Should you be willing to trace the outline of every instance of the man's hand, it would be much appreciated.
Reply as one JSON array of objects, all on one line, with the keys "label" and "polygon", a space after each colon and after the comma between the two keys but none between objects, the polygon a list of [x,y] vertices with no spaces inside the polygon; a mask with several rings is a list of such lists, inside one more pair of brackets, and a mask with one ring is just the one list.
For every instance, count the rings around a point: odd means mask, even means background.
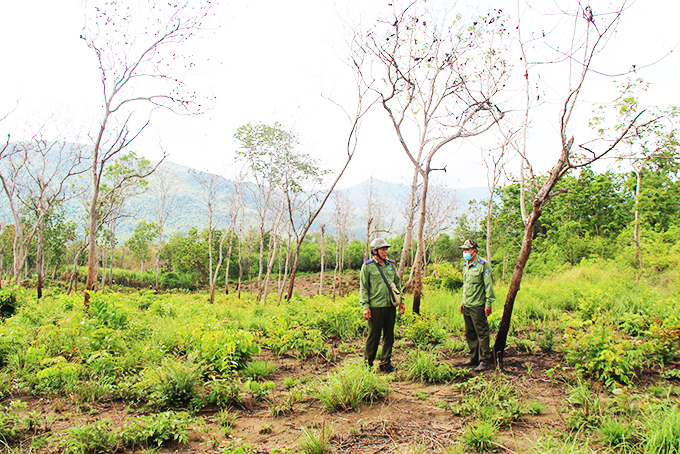
[{"label": "man's hand", "polygon": [[463,306],[464,308],[463,304],[461,304],[460,309],[460,313],[463,314]]},{"label": "man's hand", "polygon": [[368,309],[364,309],[363,314],[363,318],[368,321],[369,320],[371,319],[371,312],[370,308],[366,308]]},{"label": "man's hand", "polygon": [[490,316],[492,312],[492,308],[490,307],[486,307],[485,310],[485,314],[488,318]]},{"label": "man's hand", "polygon": [[405,310],[405,304],[403,303],[402,302],[399,306],[399,314],[402,315],[404,314]]}]

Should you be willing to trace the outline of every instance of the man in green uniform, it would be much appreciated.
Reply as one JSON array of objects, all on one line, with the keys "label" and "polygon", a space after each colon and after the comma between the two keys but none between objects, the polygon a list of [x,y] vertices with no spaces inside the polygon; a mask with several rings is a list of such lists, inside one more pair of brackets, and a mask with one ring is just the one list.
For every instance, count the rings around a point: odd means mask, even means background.
[{"label": "man in green uniform", "polygon": [[[396,307],[392,304],[394,292],[390,289],[390,285],[394,282],[396,292],[401,293],[401,283],[394,260],[387,258],[388,250],[390,246],[383,238],[376,238],[371,243],[371,251],[373,258],[365,261],[361,269],[360,278],[360,301],[363,311],[363,318],[368,321],[369,329],[364,352],[364,361],[372,368],[377,352],[381,336],[383,337],[383,346],[379,369],[380,371],[389,373],[394,371],[391,361],[392,350],[394,341],[394,329],[396,318]],[[404,313],[405,307],[403,303],[398,305],[400,314]]]},{"label": "man in green uniform", "polygon": [[477,255],[478,245],[474,240],[466,240],[464,244],[460,247],[463,251],[463,283],[461,313],[464,317],[465,327],[465,336],[470,350],[470,365],[474,365],[477,371],[487,370],[491,361],[490,340],[489,327],[487,317],[491,315],[493,303],[495,299],[491,267],[487,261]]}]

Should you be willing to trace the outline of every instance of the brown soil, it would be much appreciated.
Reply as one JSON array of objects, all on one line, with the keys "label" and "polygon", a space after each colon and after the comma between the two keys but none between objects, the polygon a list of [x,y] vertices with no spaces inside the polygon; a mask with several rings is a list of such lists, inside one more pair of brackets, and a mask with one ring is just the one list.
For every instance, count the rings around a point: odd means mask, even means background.
[{"label": "brown soil", "polygon": [[[362,352],[361,341],[351,344],[350,352],[338,353],[333,363],[320,356],[301,361],[290,357],[277,358],[266,352],[257,357],[277,363],[278,371],[270,378],[278,387],[270,393],[269,401],[256,400],[253,396],[246,398],[241,407],[230,410],[237,418],[230,434],[226,438],[215,420],[217,409],[200,410],[196,415],[205,422],[204,430],[194,429],[187,444],[162,447],[161,452],[191,453],[200,452],[224,452],[225,447],[251,446],[259,453],[269,453],[277,449],[298,449],[303,428],[327,428],[335,433],[331,443],[333,453],[411,453],[418,447],[429,453],[459,442],[462,432],[471,419],[454,415],[447,407],[457,404],[461,396],[457,388],[451,384],[426,385],[400,379],[397,370],[387,398],[372,405],[362,405],[357,412],[332,413],[321,402],[307,395],[294,405],[291,413],[280,416],[271,416],[270,406],[285,399],[291,392],[284,387],[284,379],[307,377],[311,382],[322,378],[345,360],[358,361]],[[500,432],[498,452],[532,453],[537,439],[544,434],[559,434],[566,430],[561,414],[565,405],[565,387],[560,380],[552,380],[544,373],[561,362],[558,355],[529,355],[509,350],[503,371],[528,398],[542,402],[545,410],[542,415],[527,417]],[[114,421],[114,427],[121,426],[125,418],[139,413],[126,407],[124,402],[102,402],[90,407],[78,407],[67,397],[51,399],[15,396],[29,404],[25,410],[39,413],[44,419],[52,420],[51,433],[60,434],[70,427],[102,419]],[[412,345],[401,340],[396,343],[395,360],[397,366]],[[463,368],[466,358],[460,355],[448,355],[446,362]],[[29,452],[53,452],[56,447],[47,445],[44,451],[34,450]],[[478,373],[468,368],[465,377],[472,377]],[[496,371],[490,370],[481,373],[492,376]]]}]

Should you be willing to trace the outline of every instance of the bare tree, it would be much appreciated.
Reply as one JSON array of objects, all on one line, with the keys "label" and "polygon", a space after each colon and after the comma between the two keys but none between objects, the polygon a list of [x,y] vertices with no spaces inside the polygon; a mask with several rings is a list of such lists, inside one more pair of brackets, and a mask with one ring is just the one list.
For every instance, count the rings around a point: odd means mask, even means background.
[{"label": "bare tree", "polygon": [[399,142],[418,175],[421,186],[417,230],[417,249],[414,261],[413,311],[418,314],[422,292],[422,270],[425,248],[424,230],[427,214],[427,198],[430,173],[435,170],[434,158],[441,149],[455,140],[482,134],[503,116],[492,99],[502,87],[506,74],[500,41],[504,33],[503,17],[499,10],[486,16],[465,21],[451,17],[450,11],[420,10],[421,2],[416,1],[401,9],[395,8],[393,15],[387,20],[381,21],[364,36],[360,53],[371,55],[380,73],[372,83],[390,119]]},{"label": "bare tree", "polygon": [[353,205],[350,199],[342,192],[336,192],[334,195],[335,208],[334,213],[334,219],[336,234],[336,247],[335,251],[336,257],[336,261],[333,276],[333,298],[335,299],[338,289],[338,275],[342,273],[344,269],[345,249],[348,242],[348,235],[349,225]]},{"label": "bare tree", "polygon": [[[366,84],[367,79],[363,77],[364,58],[365,56],[351,50],[355,46],[359,44],[354,38],[349,44],[350,48],[350,54],[348,66],[353,69],[355,77],[354,91],[355,97],[353,106],[349,108],[343,107],[335,101],[330,100],[342,109],[348,121],[347,140],[345,144],[345,159],[344,164],[340,170],[314,210],[305,218],[300,229],[296,228],[296,223],[291,220],[291,225],[296,238],[296,243],[288,286],[287,295],[289,301],[292,297],[295,279],[299,262],[300,248],[309,230],[322,210],[354,157],[358,143],[358,138],[363,118],[376,101],[371,102],[368,96],[370,89],[370,84]],[[289,214],[293,213],[289,204]]]},{"label": "bare tree", "polygon": [[170,215],[176,208],[178,204],[177,198],[178,190],[178,174],[168,166],[159,167],[150,180],[149,191],[154,197],[156,201],[155,212],[156,223],[158,228],[158,236],[155,263],[156,274],[155,279],[155,290],[159,291],[160,261],[160,257],[163,245],[162,241],[166,223]]},{"label": "bare tree", "polygon": [[8,201],[14,222],[14,236],[12,250],[13,257],[12,266],[12,277],[15,282],[19,282],[21,276],[21,272],[27,253],[27,249],[33,234],[29,232],[25,232],[20,211],[20,202],[18,195],[20,189],[19,184],[21,180],[24,168],[27,164],[27,157],[26,153],[22,151],[20,147],[14,144],[10,145],[8,137],[8,142],[3,146],[0,158],[0,182],[2,182],[3,189]]},{"label": "bare tree", "polygon": [[[211,1],[204,2],[183,3],[163,2],[138,2],[128,6],[113,2],[93,2],[86,4],[86,24],[81,37],[96,56],[101,77],[103,109],[93,141],[91,164],[91,197],[88,209],[89,220],[88,231],[88,271],[86,283],[85,306],[89,303],[89,291],[93,289],[96,271],[96,232],[100,217],[98,202],[103,173],[111,161],[126,150],[150,122],[150,110],[145,120],[137,122],[135,113],[143,114],[141,107],[154,108],[162,107],[178,113],[191,114],[200,111],[201,106],[194,93],[187,92],[177,74],[183,74],[186,60],[180,57],[181,46],[193,38],[202,28],[211,6]],[[146,172],[132,173],[125,177],[129,180],[142,179],[153,173],[155,167]]]},{"label": "bare tree", "polygon": [[509,145],[509,141],[505,141],[500,147],[495,150],[491,150],[487,153],[482,153],[484,164],[487,170],[487,186],[489,190],[489,197],[487,203],[486,242],[486,257],[489,262],[492,263],[491,233],[493,209],[493,200],[506,166],[509,157],[506,149]]},{"label": "bare tree", "polygon": [[570,135],[571,124],[574,113],[579,106],[579,100],[588,77],[593,71],[592,67],[596,57],[613,33],[625,8],[625,2],[620,8],[600,14],[595,14],[590,7],[579,3],[577,10],[572,12],[570,26],[574,36],[568,47],[559,50],[563,62],[568,65],[567,74],[569,75],[568,88],[562,101],[557,128],[559,132],[561,145],[554,164],[532,200],[532,208],[526,219],[521,248],[514,269],[504,306],[503,314],[494,346],[494,358],[501,363],[506,345],[514,303],[520,289],[523,273],[531,252],[535,227],[547,202],[563,191],[552,192],[556,184],[570,170],[587,166],[599,160],[615,149],[620,142],[626,138],[642,113],[632,113],[622,125],[618,135],[598,149],[592,144],[578,146],[578,151],[573,147],[574,137]]},{"label": "bare tree", "polygon": [[213,303],[215,294],[217,277],[223,260],[223,245],[228,233],[223,231],[219,242],[218,251],[218,259],[215,265],[213,255],[213,238],[218,211],[221,211],[223,205],[222,200],[225,190],[222,177],[213,174],[193,172],[193,176],[203,189],[202,197],[206,210],[208,221],[208,226],[207,230],[209,273],[210,303]]},{"label": "bare tree", "polygon": [[364,260],[370,259],[370,242],[375,236],[388,234],[392,231],[394,223],[394,212],[390,216],[391,211],[387,205],[382,202],[383,195],[376,187],[375,179],[370,177],[367,188],[365,189],[366,203],[365,215],[366,223],[366,230],[364,254]]},{"label": "bare tree", "polygon": [[38,280],[37,285],[37,297],[41,299],[44,281],[44,243],[45,217],[58,205],[74,195],[68,192],[70,179],[85,172],[87,168],[82,165],[82,154],[80,146],[63,142],[50,142],[37,136],[27,142],[22,142],[21,146],[26,156],[27,163],[25,167],[26,179],[20,183],[22,187],[18,194],[19,198],[32,215],[34,226],[31,230],[35,232],[37,243],[36,255]]}]

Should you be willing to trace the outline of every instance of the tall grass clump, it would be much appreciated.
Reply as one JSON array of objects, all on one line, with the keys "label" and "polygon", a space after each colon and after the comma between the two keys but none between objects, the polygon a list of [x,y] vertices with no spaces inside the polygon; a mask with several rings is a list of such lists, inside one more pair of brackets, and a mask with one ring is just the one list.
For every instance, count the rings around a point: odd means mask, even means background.
[{"label": "tall grass clump", "polygon": [[513,421],[517,421],[530,412],[523,396],[509,379],[498,372],[491,376],[480,375],[466,382],[457,385],[462,395],[460,404],[453,409],[454,413],[464,416],[472,416],[481,421],[486,421],[495,426],[501,427]]},{"label": "tall grass clump", "polygon": [[312,393],[316,397],[332,411],[344,411],[355,410],[363,403],[371,403],[386,396],[389,390],[386,378],[378,375],[362,364],[352,363],[346,363],[316,386]]},{"label": "tall grass clump", "polygon": [[463,440],[464,444],[474,449],[475,451],[480,452],[490,451],[496,447],[496,440],[498,429],[494,423],[490,421],[485,420],[483,421],[479,421],[475,424],[467,427],[463,435]]},{"label": "tall grass clump", "polygon": [[455,368],[442,360],[439,352],[416,349],[408,352],[405,360],[400,367],[400,373],[404,375],[407,379],[424,383],[440,383],[449,382],[460,378],[465,375],[465,370]]},{"label": "tall grass clump", "polygon": [[646,425],[647,432],[646,437],[646,442],[644,446],[644,454],[676,454],[680,453],[680,410],[676,406],[672,406],[649,415]]},{"label": "tall grass clump", "polygon": [[330,441],[334,436],[334,430],[324,422],[320,428],[312,428],[302,427],[302,439],[299,443],[300,447],[305,454],[324,454],[331,452]]}]

